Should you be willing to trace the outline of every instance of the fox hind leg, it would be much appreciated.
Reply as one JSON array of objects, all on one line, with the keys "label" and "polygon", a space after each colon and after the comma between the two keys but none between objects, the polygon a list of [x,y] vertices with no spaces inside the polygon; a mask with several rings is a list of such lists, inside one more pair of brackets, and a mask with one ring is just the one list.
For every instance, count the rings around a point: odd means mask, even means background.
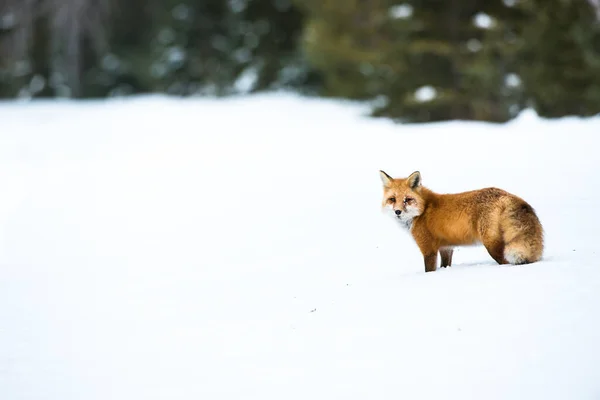
[{"label": "fox hind leg", "polygon": [[441,268],[450,267],[452,263],[453,248],[443,248],[439,250],[439,251],[441,258]]},{"label": "fox hind leg", "polygon": [[492,258],[499,264],[507,264],[509,263],[506,259],[504,255],[505,245],[502,240],[493,240],[489,241],[486,241],[483,243],[486,249]]}]

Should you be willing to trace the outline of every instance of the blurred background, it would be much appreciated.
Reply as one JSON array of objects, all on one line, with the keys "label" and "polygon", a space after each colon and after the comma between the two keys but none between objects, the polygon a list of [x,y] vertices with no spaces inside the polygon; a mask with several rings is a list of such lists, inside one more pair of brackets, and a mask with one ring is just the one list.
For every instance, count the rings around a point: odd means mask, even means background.
[{"label": "blurred background", "polygon": [[0,0],[0,99],[71,98],[101,98],[160,92],[177,96],[225,96],[283,89],[308,95],[365,100],[372,104],[372,115],[408,122],[455,120],[508,121],[525,108],[532,108],[542,117],[587,116],[600,113],[600,0],[156,0]]}]

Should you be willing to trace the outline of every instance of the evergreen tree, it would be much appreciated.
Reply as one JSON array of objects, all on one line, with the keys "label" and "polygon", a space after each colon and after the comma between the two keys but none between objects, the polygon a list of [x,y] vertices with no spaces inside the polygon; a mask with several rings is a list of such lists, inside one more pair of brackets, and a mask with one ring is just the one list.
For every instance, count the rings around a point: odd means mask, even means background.
[{"label": "evergreen tree", "polygon": [[306,89],[320,88],[321,95],[373,100],[373,114],[413,122],[459,119],[494,121],[507,121],[526,105],[534,107],[542,116],[593,115],[600,112],[600,30],[598,14],[589,1],[577,0],[150,0],[130,0],[122,4],[113,0],[6,0],[0,3],[0,97],[37,97],[44,96],[99,97],[137,93],[161,92],[178,95],[205,94],[223,95],[281,88]]},{"label": "evergreen tree", "polygon": [[12,50],[10,45],[12,37],[14,34],[14,24],[5,17],[0,19],[0,98],[13,97],[16,91],[14,86],[12,69],[14,62],[11,56]]},{"label": "evergreen tree", "polygon": [[223,95],[239,92],[257,91],[283,87],[302,87],[313,78],[310,69],[301,56],[297,44],[304,16],[286,0],[232,0],[227,2],[220,0],[169,0],[155,4],[154,10],[144,16],[122,15],[116,26],[111,43],[111,51],[105,58],[103,64],[95,66],[89,75],[90,87],[96,87],[95,92],[121,94],[155,91],[178,95],[204,94]]},{"label": "evergreen tree", "polygon": [[[456,119],[506,121],[518,110],[520,98],[519,88],[506,84],[506,77],[516,70],[515,62],[516,42],[509,40],[512,24],[520,22],[521,11],[509,8],[502,0],[483,0],[461,1],[412,0],[403,2],[380,0],[367,1],[314,0],[303,3],[309,15],[304,44],[309,58],[325,75],[326,94],[354,98],[379,98],[374,115],[389,116],[406,121],[427,121]],[[484,26],[477,26],[474,21],[478,15],[490,23]]]},{"label": "evergreen tree", "polygon": [[538,114],[545,117],[559,117],[569,115],[589,116],[600,113],[600,24],[595,10],[588,1],[570,0],[523,0],[521,7],[528,12],[533,22],[524,32],[524,42],[523,57],[520,70],[524,80],[527,95]]},{"label": "evergreen tree", "polygon": [[299,49],[299,45],[304,19],[303,15],[290,0],[248,0],[236,10],[237,22],[233,30],[242,38],[239,49],[245,70],[250,71],[256,76],[255,84],[251,87],[251,91],[259,91],[268,89],[285,87],[300,88],[311,83],[314,78],[311,69],[303,58]]},{"label": "evergreen tree", "polygon": [[308,20],[304,29],[303,48],[311,64],[322,73],[325,85],[323,95],[364,99],[375,96],[383,91],[392,68],[384,63],[390,50],[390,35],[386,34],[389,27],[387,23],[387,0],[297,0],[296,4],[308,14]]},{"label": "evergreen tree", "polygon": [[[300,88],[314,80],[314,74],[303,58],[297,44],[304,17],[289,0],[133,0],[121,4],[113,0],[11,0],[0,3],[0,56],[8,53],[9,57],[0,57],[0,91],[12,97],[19,92],[34,96],[100,97],[136,93],[161,92],[178,95],[201,94],[225,94],[285,87]],[[16,34],[10,33],[4,26],[5,12],[15,12]]]}]

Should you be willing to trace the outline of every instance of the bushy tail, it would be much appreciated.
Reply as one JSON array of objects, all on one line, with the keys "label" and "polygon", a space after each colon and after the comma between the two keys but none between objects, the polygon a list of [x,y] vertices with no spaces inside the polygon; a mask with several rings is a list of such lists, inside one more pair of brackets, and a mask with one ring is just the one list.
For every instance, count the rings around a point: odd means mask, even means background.
[{"label": "bushy tail", "polygon": [[504,249],[504,256],[507,261],[512,264],[526,264],[536,262],[541,259],[544,247],[543,243],[544,239],[544,235],[543,228],[534,210],[529,204],[524,201],[520,201],[506,208],[507,215],[502,226],[505,246]]}]

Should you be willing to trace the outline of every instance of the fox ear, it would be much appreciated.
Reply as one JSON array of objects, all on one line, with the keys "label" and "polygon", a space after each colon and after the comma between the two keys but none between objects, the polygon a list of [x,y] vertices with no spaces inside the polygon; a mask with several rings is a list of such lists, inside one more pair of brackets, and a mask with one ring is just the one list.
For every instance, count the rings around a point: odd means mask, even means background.
[{"label": "fox ear", "polygon": [[380,177],[384,186],[390,186],[390,185],[392,182],[393,178],[388,175],[388,174],[381,170],[380,171]]},{"label": "fox ear", "polygon": [[415,189],[421,186],[421,175],[419,171],[415,171],[409,176],[407,180],[408,184],[411,189]]}]

